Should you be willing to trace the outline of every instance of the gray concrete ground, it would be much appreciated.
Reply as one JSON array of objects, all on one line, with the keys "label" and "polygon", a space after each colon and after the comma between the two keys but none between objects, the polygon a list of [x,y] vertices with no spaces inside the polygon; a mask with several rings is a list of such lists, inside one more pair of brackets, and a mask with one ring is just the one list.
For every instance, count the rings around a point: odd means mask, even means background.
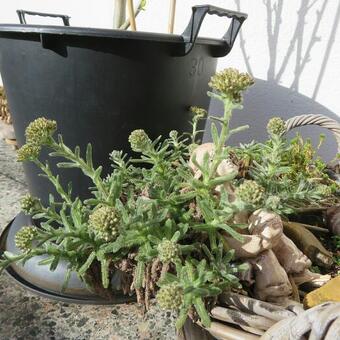
[{"label": "gray concrete ground", "polygon": [[[115,340],[155,339],[166,340],[175,339],[174,321],[169,312],[161,311],[155,306],[144,316],[137,304],[126,304],[111,306],[90,306],[61,303],[39,297],[28,292],[13,282],[4,272],[0,277],[0,340],[20,339],[25,340],[35,339],[39,340],[56,339],[69,339],[80,340],[91,339],[102,340],[106,339]],[[27,190],[21,164],[16,162],[14,150],[0,140],[0,232],[19,211],[19,199]]]}]

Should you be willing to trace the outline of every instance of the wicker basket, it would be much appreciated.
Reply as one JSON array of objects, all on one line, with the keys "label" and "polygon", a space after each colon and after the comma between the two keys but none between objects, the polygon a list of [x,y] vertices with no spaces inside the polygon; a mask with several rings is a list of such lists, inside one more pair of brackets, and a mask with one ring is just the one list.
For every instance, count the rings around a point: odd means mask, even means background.
[{"label": "wicker basket", "polygon": [[336,139],[338,147],[338,154],[340,151],[340,124],[335,120],[323,115],[317,114],[304,114],[306,115],[301,115],[291,118],[286,121],[286,130],[287,132],[295,128],[305,126],[311,125],[318,126],[325,128],[331,131]]}]

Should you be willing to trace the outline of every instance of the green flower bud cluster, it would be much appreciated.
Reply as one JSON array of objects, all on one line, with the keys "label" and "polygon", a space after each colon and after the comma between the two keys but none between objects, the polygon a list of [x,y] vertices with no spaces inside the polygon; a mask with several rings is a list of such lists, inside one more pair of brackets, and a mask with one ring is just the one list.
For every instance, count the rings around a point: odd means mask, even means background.
[{"label": "green flower bud cluster", "polygon": [[278,196],[270,195],[266,200],[266,207],[272,210],[275,210],[279,208],[281,201],[280,197]]},{"label": "green flower bud cluster", "polygon": [[169,137],[174,140],[176,140],[178,137],[178,131],[174,130],[171,130],[169,134]]},{"label": "green flower bud cluster", "polygon": [[323,197],[327,197],[332,195],[333,192],[332,187],[324,184],[319,184],[316,186],[316,190],[319,195]]},{"label": "green flower bud cluster", "polygon": [[93,211],[89,218],[89,225],[92,229],[95,234],[101,239],[108,241],[112,241],[117,237],[118,233],[118,223],[119,221],[117,216],[116,211],[113,207],[103,206]]},{"label": "green flower bud cluster", "polygon": [[143,129],[139,129],[132,131],[128,139],[132,150],[136,152],[141,152],[148,148],[151,144],[152,143],[150,139],[146,133]]},{"label": "green flower bud cluster", "polygon": [[195,116],[197,120],[197,118],[201,119],[207,116],[208,114],[206,110],[202,108],[196,106],[192,106],[191,105],[190,110]]},{"label": "green flower bud cluster", "polygon": [[252,204],[257,204],[261,202],[263,200],[264,196],[264,188],[261,186],[256,182],[252,180],[246,180],[235,190],[235,195],[245,203]]},{"label": "green flower bud cluster", "polygon": [[49,137],[54,133],[57,128],[57,123],[53,120],[49,120],[43,117],[37,119],[30,123],[26,129],[25,133],[26,137],[26,143],[29,144],[41,145],[45,144]]},{"label": "green flower bud cluster", "polygon": [[40,201],[39,199],[28,194],[23,197],[22,198],[20,204],[21,202],[21,210],[27,214],[31,214],[40,209],[41,207]]},{"label": "green flower bud cluster", "polygon": [[16,247],[20,249],[21,251],[26,253],[30,251],[32,248],[32,243],[35,238],[37,235],[37,228],[32,226],[24,226],[16,233],[15,238],[15,243]]},{"label": "green flower bud cluster", "polygon": [[247,73],[241,73],[236,69],[228,68],[224,70],[217,73],[212,77],[210,83],[209,81],[209,86],[213,89],[226,97],[229,97],[233,102],[240,103],[242,100],[242,91],[246,90],[250,86],[254,84],[254,79]]},{"label": "green flower bud cluster", "polygon": [[57,128],[57,124],[56,121],[47,119],[42,117],[37,119],[30,123],[26,129],[25,133],[26,137],[26,144],[21,147],[18,151],[17,155],[17,159],[19,162],[30,161],[37,159],[39,155],[41,150],[41,146],[46,143],[49,137],[54,133]]},{"label": "green flower bud cluster", "polygon": [[156,296],[157,301],[159,305],[162,309],[174,310],[178,310],[181,306],[183,302],[184,296],[183,290],[181,286],[177,283],[176,282],[161,287],[159,291]]},{"label": "green flower bud cluster", "polygon": [[35,160],[39,156],[41,149],[42,148],[38,145],[30,144],[24,144],[17,152],[17,161],[22,162],[26,161],[30,161]]},{"label": "green flower bud cluster", "polygon": [[179,249],[178,245],[174,242],[170,241],[172,240],[163,239],[161,243],[159,244],[157,248],[158,252],[158,258],[159,258],[161,262],[165,263],[170,262],[174,262],[178,257],[179,253]]},{"label": "green flower bud cluster", "polygon": [[276,135],[280,136],[286,132],[286,130],[285,121],[283,120],[279,117],[274,117],[270,119],[267,125],[267,131],[269,134],[270,135]]}]

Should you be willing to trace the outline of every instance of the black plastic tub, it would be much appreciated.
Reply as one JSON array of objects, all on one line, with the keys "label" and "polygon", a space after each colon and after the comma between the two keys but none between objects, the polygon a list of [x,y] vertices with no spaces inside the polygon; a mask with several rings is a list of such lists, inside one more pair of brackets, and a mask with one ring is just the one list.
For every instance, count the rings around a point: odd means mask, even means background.
[{"label": "black plastic tub", "polygon": [[[79,145],[83,150],[88,142],[93,143],[94,155],[94,163],[103,165],[104,173],[109,170],[109,153],[114,149],[130,152],[127,137],[133,129],[142,128],[153,138],[159,135],[165,135],[171,130],[190,131],[189,121],[190,115],[188,108],[192,105],[208,108],[209,99],[206,95],[210,78],[216,70],[217,58],[227,55],[231,50],[239,29],[246,18],[245,14],[205,5],[193,7],[193,14],[188,26],[182,35],[173,35],[115,30],[53,26],[26,25],[25,14],[42,15],[48,16],[48,14],[18,11],[22,24],[0,24],[0,71],[6,91],[19,146],[24,143],[24,131],[29,122],[41,116],[57,120],[59,132],[63,134],[65,143],[72,147]],[[228,17],[231,21],[227,32],[222,39],[212,39],[198,38],[199,29],[206,14],[215,14]],[[52,187],[44,178],[38,177],[38,171],[33,164],[25,164],[25,171],[30,192],[41,199],[46,203],[49,193],[54,191]],[[82,197],[86,195],[89,184],[75,169],[59,170],[62,184],[73,183],[73,193]],[[69,24],[68,17],[61,15],[51,15],[61,17],[65,25]],[[55,169],[55,163],[51,162],[52,170]]]}]

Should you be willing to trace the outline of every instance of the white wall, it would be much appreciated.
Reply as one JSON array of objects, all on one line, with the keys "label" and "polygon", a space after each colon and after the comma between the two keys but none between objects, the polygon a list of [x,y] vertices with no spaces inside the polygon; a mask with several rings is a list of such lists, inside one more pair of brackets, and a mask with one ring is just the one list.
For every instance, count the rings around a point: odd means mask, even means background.
[{"label": "white wall", "polygon": [[[175,26],[175,33],[182,33],[189,19],[192,5],[209,3],[222,7],[242,10],[250,15],[242,30],[242,39],[239,37],[231,54],[219,61],[219,69],[232,66],[251,73],[257,79],[257,83],[245,97],[245,110],[235,116],[234,123],[250,122],[252,126],[250,131],[239,136],[232,141],[246,141],[252,138],[260,139],[265,136],[264,127],[267,118],[273,114],[287,117],[302,113],[322,113],[335,118],[340,114],[340,31],[338,26],[340,21],[340,1],[336,0],[229,0],[177,0],[177,14]],[[1,0],[0,23],[17,23],[16,9],[21,8],[45,12],[65,13],[71,16],[71,24],[75,26],[84,26],[110,28],[112,24],[113,1],[109,0]],[[166,32],[167,24],[169,0],[148,0],[147,11],[141,13],[137,20],[137,25],[140,30],[161,32]],[[226,29],[227,19],[209,15],[202,28],[202,35],[217,37],[222,36]],[[322,150],[323,155],[329,158],[335,154],[335,142],[331,137]],[[305,131],[308,135],[312,134],[317,135],[321,130],[312,128]],[[27,20],[33,23],[38,21],[32,17]],[[219,105],[213,104],[213,109],[217,109]]]}]

